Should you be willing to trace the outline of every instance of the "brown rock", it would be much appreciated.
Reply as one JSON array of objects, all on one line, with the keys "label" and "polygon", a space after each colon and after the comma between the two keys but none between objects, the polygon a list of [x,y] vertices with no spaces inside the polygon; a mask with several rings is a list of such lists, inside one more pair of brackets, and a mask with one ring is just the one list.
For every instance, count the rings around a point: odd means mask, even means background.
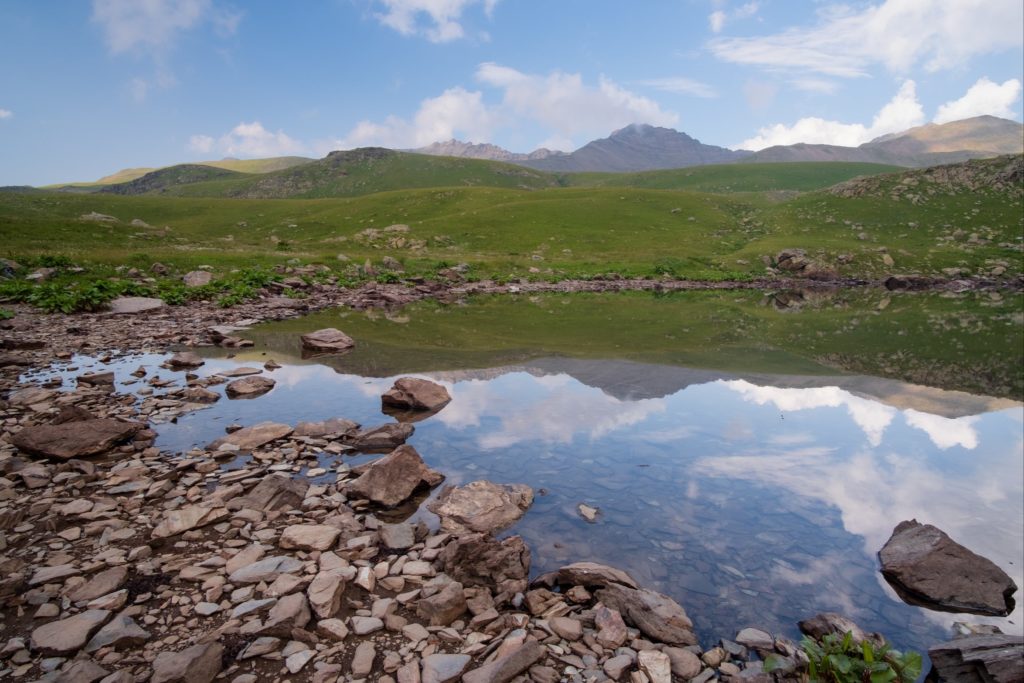
[{"label": "brown rock", "polygon": [[551,629],[557,636],[565,640],[572,641],[578,641],[582,636],[582,625],[579,620],[566,617],[553,617],[547,621]]},{"label": "brown rock", "polygon": [[477,533],[457,537],[445,546],[440,557],[446,574],[466,586],[484,586],[499,594],[513,595],[518,592],[526,592],[531,558],[529,549],[521,537],[515,536],[498,541],[489,535]]},{"label": "brown rock", "polygon": [[545,656],[545,649],[535,640],[529,639],[513,651],[463,675],[462,682],[467,683],[507,683]]},{"label": "brown rock", "polygon": [[294,509],[300,509],[309,485],[307,481],[298,479],[292,479],[287,476],[275,473],[263,477],[259,483],[249,492],[244,496],[231,499],[227,503],[227,507],[232,510],[247,508],[263,511]]},{"label": "brown rock", "polygon": [[121,587],[127,578],[128,568],[122,565],[108,569],[97,574],[88,581],[67,594],[68,599],[74,602],[88,601],[112,593]]},{"label": "brown rock", "polygon": [[166,363],[173,368],[198,368],[206,363],[197,353],[185,351],[174,354]]},{"label": "brown rock", "polygon": [[77,377],[77,383],[82,384],[95,386],[108,385],[113,385],[115,381],[115,377],[112,371],[102,372],[84,374]]},{"label": "brown rock", "polygon": [[162,520],[152,531],[152,538],[165,538],[226,519],[229,513],[227,509],[222,507],[209,507],[197,505],[193,505],[174,510],[168,511]]},{"label": "brown rock", "polygon": [[421,411],[436,411],[443,407],[452,400],[446,388],[429,380],[409,377],[397,379],[392,388],[382,395],[382,405],[401,409]]},{"label": "brown rock", "polygon": [[260,631],[260,635],[270,635],[283,638],[290,638],[292,629],[302,629],[309,623],[311,616],[305,593],[293,593],[283,597],[271,608],[263,627]]},{"label": "brown rock", "polygon": [[441,517],[442,528],[448,531],[462,532],[467,530],[475,532],[490,532],[502,529],[510,525],[520,518],[533,502],[533,491],[529,486],[521,484],[503,485],[481,480],[472,482],[460,487],[447,486],[434,502],[428,505],[428,509]]},{"label": "brown rock", "polygon": [[220,438],[209,444],[208,449],[216,450],[225,444],[233,444],[240,450],[246,451],[255,449],[270,442],[290,435],[293,430],[289,425],[270,422],[264,422],[244,428]]},{"label": "brown rock", "polygon": [[153,662],[153,672],[149,683],[210,683],[222,669],[223,646],[215,642],[198,644],[178,652],[160,652]]},{"label": "brown rock", "polygon": [[347,436],[359,429],[359,424],[350,420],[339,418],[332,418],[327,420],[316,422],[301,422],[296,425],[294,432],[295,436],[322,437],[329,435],[340,435]]},{"label": "brown rock", "polygon": [[328,353],[345,351],[354,347],[355,343],[352,339],[339,330],[332,328],[326,328],[314,332],[302,335],[301,340],[303,348],[309,351]]},{"label": "brown rock", "polygon": [[623,645],[628,637],[627,628],[619,611],[599,603],[595,608],[594,612],[595,624],[597,629],[596,640],[601,646],[613,650]]},{"label": "brown rock", "polygon": [[466,612],[467,607],[462,584],[454,582],[448,584],[439,592],[432,596],[420,599],[417,604],[417,613],[421,618],[429,620],[431,626],[448,626]]},{"label": "brown rock", "polygon": [[373,451],[392,449],[406,442],[412,435],[414,431],[414,426],[407,423],[389,423],[361,431],[351,437],[350,445],[358,450]]},{"label": "brown rock", "polygon": [[392,507],[407,499],[420,484],[430,475],[430,471],[412,446],[403,445],[371,464],[361,476],[349,485],[348,491],[352,494],[366,498],[381,505]]},{"label": "brown rock", "polygon": [[24,428],[13,436],[12,443],[21,450],[32,455],[63,460],[100,454],[129,439],[145,426],[136,422],[127,422],[111,418],[96,419],[53,425],[39,425]]},{"label": "brown rock", "polygon": [[839,614],[830,612],[819,614],[810,619],[804,620],[798,623],[801,632],[817,640],[821,640],[824,635],[831,634],[843,635],[849,631],[852,635],[852,640],[857,646],[866,639],[880,645],[885,641],[881,634],[865,632],[853,621]]},{"label": "brown rock", "polygon": [[879,554],[882,573],[907,603],[933,605],[943,609],[980,614],[1006,616],[1013,610],[1016,584],[1006,573],[991,561],[972,552],[932,525],[923,525],[914,520],[900,522]]},{"label": "brown rock", "polygon": [[633,589],[617,584],[610,584],[604,588],[596,592],[595,597],[609,607],[618,610],[627,621],[631,623],[649,638],[671,645],[695,645],[697,641],[692,629],[692,623],[681,606],[669,597],[656,592],[644,589]]},{"label": "brown rock", "polygon": [[275,385],[275,380],[266,377],[258,376],[248,376],[228,383],[224,389],[229,398],[234,399],[239,399],[254,398],[269,392]]},{"label": "brown rock", "polygon": [[182,397],[185,401],[193,403],[200,403],[204,404],[213,403],[219,400],[220,395],[207,389],[200,387],[190,387],[182,392]]},{"label": "brown rock", "polygon": [[296,549],[308,551],[315,550],[321,551],[330,549],[341,532],[338,528],[328,525],[297,524],[286,527],[282,533],[279,543],[280,547],[286,549]]},{"label": "brown rock", "polygon": [[556,582],[563,585],[592,586],[603,586],[613,583],[621,584],[633,588],[639,587],[633,579],[626,572],[606,565],[590,562],[577,562],[560,568],[557,573]]},{"label": "brown rock", "polygon": [[31,646],[33,650],[45,655],[61,655],[72,654],[84,647],[94,633],[102,627],[110,617],[112,613],[106,610],[89,610],[61,620],[48,623],[35,629],[31,636]]}]

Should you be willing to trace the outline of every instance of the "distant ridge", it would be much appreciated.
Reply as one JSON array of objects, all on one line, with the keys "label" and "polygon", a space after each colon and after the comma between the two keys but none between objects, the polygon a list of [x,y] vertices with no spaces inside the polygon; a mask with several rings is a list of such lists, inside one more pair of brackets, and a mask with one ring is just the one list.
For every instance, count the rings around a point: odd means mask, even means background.
[{"label": "distant ridge", "polygon": [[469,143],[452,139],[445,142],[437,142],[411,151],[417,153],[435,156],[446,156],[460,158],[469,158],[508,162],[538,160],[556,156],[566,156],[564,152],[550,150],[545,148],[541,148],[529,153],[514,153],[496,145],[485,143]]},{"label": "distant ridge", "polygon": [[713,145],[706,145],[686,134],[672,129],[641,124],[633,124],[612,133],[609,137],[593,141],[572,153],[539,159],[516,162],[534,169],[556,172],[580,172],[589,171],[612,172],[630,172],[679,168],[698,165],[723,163],[739,160],[749,156],[751,152],[731,150]]},{"label": "distant ridge", "polygon": [[1013,121],[991,116],[980,116],[942,124],[929,124],[898,133],[882,136],[857,147],[799,143],[792,145],[770,147],[750,155],[744,161],[751,162],[838,161],[881,163],[907,167],[923,167],[1024,152],[1024,125]]}]

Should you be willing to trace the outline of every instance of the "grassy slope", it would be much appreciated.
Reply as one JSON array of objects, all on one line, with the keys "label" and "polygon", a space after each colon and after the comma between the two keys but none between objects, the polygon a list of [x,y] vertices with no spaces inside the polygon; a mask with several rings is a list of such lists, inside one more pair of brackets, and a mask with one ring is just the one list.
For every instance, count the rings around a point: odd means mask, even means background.
[{"label": "grassy slope", "polygon": [[[65,253],[75,258],[108,262],[163,260],[186,267],[200,263],[235,265],[255,262],[278,263],[290,257],[336,265],[339,252],[358,262],[393,256],[419,272],[438,262],[471,262],[480,275],[527,276],[530,268],[538,269],[537,277],[592,274],[614,271],[629,275],[649,275],[659,272],[694,278],[765,273],[762,258],[796,246],[836,266],[842,253],[853,260],[837,267],[843,275],[877,276],[892,272],[940,274],[943,268],[962,267],[973,273],[986,273],[1002,263],[1010,276],[1021,273],[1020,239],[1024,226],[1021,199],[990,192],[937,193],[921,204],[891,199],[886,191],[852,199],[820,191],[775,204],[745,193],[732,195],[626,188],[556,188],[540,190],[461,187],[392,191],[345,199],[299,200],[247,200],[12,193],[0,196],[0,238],[7,254]],[[413,182],[408,176],[393,176],[387,162],[344,177],[353,189]],[[411,226],[404,242],[358,240],[360,231],[399,223]],[[433,157],[405,155],[437,172],[421,182],[446,180],[445,171],[462,175],[467,165]],[[78,217],[93,210],[122,220],[112,225],[81,221]],[[133,217],[170,231],[142,230],[126,225]],[[788,180],[794,185],[807,180],[798,172]],[[883,247],[896,265],[884,264]]]},{"label": "grassy slope", "polygon": [[565,174],[564,179],[570,186],[595,187],[634,187],[648,189],[669,189],[721,193],[789,191],[809,191],[822,189],[857,176],[899,171],[900,167],[866,163],[822,162],[796,162],[792,163],[737,164],[712,165],[678,169],[625,174],[603,173],[583,173]]},{"label": "grassy slope", "polygon": [[[285,156],[260,159],[227,159],[211,161],[189,162],[194,165],[208,166],[241,173],[267,173],[285,169],[314,161],[310,158],[297,156]],[[67,187],[82,188],[92,188],[130,182],[152,172],[174,167],[144,167],[123,169],[114,173],[91,182],[83,182],[61,183],[45,186],[41,189],[54,189]]]}]

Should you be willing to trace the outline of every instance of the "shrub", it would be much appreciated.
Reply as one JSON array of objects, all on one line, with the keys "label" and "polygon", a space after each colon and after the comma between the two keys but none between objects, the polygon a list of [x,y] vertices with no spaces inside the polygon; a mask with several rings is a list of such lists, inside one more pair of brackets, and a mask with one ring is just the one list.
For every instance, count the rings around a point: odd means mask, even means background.
[{"label": "shrub", "polygon": [[920,675],[922,668],[922,656],[913,650],[904,653],[891,649],[888,643],[876,647],[868,640],[862,641],[859,646],[854,644],[851,631],[843,635],[827,634],[818,642],[806,636],[800,643],[809,660],[809,677],[812,682],[833,683],[914,683]]}]

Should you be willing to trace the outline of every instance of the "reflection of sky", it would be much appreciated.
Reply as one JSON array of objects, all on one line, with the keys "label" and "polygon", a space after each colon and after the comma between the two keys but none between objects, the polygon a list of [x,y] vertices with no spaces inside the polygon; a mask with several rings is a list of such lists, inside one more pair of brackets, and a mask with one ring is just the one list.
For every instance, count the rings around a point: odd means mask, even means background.
[{"label": "reflection of sky", "polygon": [[[1024,586],[1024,476],[1022,432],[1024,413],[1020,407],[953,419],[893,406],[835,387],[797,388],[761,386],[739,379],[691,385],[660,398],[625,400],[564,374],[490,373],[494,378],[443,382],[454,398],[440,413],[417,424],[411,443],[454,484],[484,477],[503,482],[521,481],[546,492],[513,531],[524,535],[533,550],[535,572],[547,571],[566,561],[593,559],[623,566],[651,587],[672,594],[689,610],[703,636],[731,635],[730,630],[753,624],[794,634],[795,621],[826,610],[845,612],[870,630],[880,630],[920,650],[946,636],[953,620],[995,622],[1006,632],[1021,632],[1021,607],[1007,620],[945,614],[904,605],[879,576],[875,554],[901,520],[914,518],[937,526],[972,550],[993,560]],[[370,426],[392,420],[380,412],[380,396],[394,381],[341,374],[319,365],[289,365],[267,374],[278,382],[269,394],[247,402],[223,399],[208,409],[157,427],[162,448],[182,451],[214,440],[231,421],[245,425],[267,420],[290,423],[344,416]],[[582,501],[602,509],[597,525],[584,524],[574,509]],[[210,359],[197,373],[206,376],[241,364]],[[119,379],[135,367],[137,360],[119,371]],[[184,376],[160,370],[161,376]]]}]

